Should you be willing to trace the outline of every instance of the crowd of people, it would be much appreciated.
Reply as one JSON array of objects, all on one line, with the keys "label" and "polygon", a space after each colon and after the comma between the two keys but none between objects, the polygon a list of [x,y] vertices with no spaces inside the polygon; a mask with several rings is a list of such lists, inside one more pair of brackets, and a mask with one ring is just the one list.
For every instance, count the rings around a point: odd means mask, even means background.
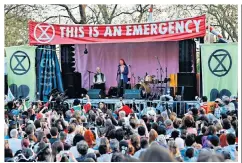
[{"label": "crowd of people", "polygon": [[104,102],[100,101],[98,108],[93,106],[87,95],[87,104],[81,104],[77,98],[74,102],[72,107],[64,110],[63,106],[57,105],[51,108],[49,103],[43,104],[42,102],[34,103],[27,109],[24,100],[9,101],[6,103],[5,118],[5,162],[21,162],[25,161],[52,162],[134,162],[138,161],[145,162],[200,162],[237,161],[238,157],[238,106],[236,97],[223,97],[212,102],[214,107],[210,107],[206,97],[203,97],[199,107],[192,107],[183,115],[178,114],[171,108],[157,111],[155,107],[144,108],[141,115],[136,113],[141,111],[134,105],[130,107],[121,101],[116,106],[116,110],[110,110]]}]

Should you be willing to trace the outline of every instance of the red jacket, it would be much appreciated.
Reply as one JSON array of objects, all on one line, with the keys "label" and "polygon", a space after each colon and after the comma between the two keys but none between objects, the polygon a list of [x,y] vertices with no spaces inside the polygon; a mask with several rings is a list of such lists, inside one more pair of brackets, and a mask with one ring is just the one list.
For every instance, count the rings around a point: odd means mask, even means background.
[{"label": "red jacket", "polygon": [[124,111],[126,114],[127,117],[131,112],[132,114],[132,111],[130,107],[126,105],[125,104],[122,108],[122,109],[119,110],[118,113],[121,111]]}]

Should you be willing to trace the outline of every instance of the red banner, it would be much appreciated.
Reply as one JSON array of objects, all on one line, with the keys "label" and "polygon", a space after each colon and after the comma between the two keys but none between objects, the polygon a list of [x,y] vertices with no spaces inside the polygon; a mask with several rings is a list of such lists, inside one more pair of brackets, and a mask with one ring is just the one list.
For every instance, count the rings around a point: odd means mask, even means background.
[{"label": "red banner", "polygon": [[163,41],[176,41],[195,38],[200,37],[204,37],[206,33],[205,15],[196,17],[170,21],[149,23],[139,24],[133,24],[111,25],[62,25],[43,23],[39,23],[31,21],[28,23],[29,29],[29,41],[30,45],[59,44],[79,44],[102,43],[111,43],[134,42],[140,42]]}]

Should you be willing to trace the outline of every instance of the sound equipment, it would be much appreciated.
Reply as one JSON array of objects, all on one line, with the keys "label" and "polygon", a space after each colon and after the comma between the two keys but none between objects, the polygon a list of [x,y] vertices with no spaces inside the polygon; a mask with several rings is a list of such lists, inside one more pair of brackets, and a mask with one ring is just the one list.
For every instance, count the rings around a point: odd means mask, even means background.
[{"label": "sound equipment", "polygon": [[182,90],[182,86],[180,86],[176,88],[176,94],[180,95],[182,96],[182,100],[188,101],[191,100],[195,100],[195,96],[197,96],[196,89],[195,87],[183,86],[183,88]]},{"label": "sound equipment", "polygon": [[127,99],[140,99],[141,97],[141,90],[135,89],[130,90],[132,89],[125,89],[124,94],[124,98]]},{"label": "sound equipment", "polygon": [[89,92],[88,90],[87,94],[90,98],[91,99],[97,99],[104,98],[104,92],[100,89],[89,89]]},{"label": "sound equipment", "polygon": [[84,90],[84,93],[82,87],[82,82],[81,82],[82,80],[81,73],[75,72],[68,72],[70,73],[66,73],[62,75],[63,79],[63,82],[64,90],[67,90],[67,96],[70,98],[80,98],[81,96],[81,94],[86,94]]},{"label": "sound equipment", "polygon": [[195,63],[193,67],[193,57],[194,57],[196,53],[195,49],[196,51],[196,44],[194,40],[190,39],[191,40],[187,40],[179,41],[179,72],[192,72],[195,65]]},{"label": "sound equipment", "polygon": [[177,80],[178,82],[178,86],[185,86],[196,87],[197,82],[196,81],[196,74],[194,73],[178,73],[177,76],[178,80]]},{"label": "sound equipment", "polygon": [[116,97],[117,96],[118,88],[116,87],[110,87],[108,92],[108,96],[111,97]]}]

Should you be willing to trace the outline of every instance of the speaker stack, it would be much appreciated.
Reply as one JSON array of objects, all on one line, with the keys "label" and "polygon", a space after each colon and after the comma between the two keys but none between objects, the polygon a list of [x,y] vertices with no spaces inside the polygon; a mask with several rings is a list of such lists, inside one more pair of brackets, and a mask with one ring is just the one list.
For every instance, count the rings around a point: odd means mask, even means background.
[{"label": "speaker stack", "polygon": [[74,67],[75,65],[75,57],[74,50],[75,52],[74,45],[61,45],[61,67],[62,71],[63,83],[64,90],[67,90],[67,93],[66,93],[69,98],[80,98],[81,96],[81,94],[85,94],[88,92],[80,86],[82,86],[82,78],[81,73],[75,72],[74,73],[75,69]]},{"label": "speaker stack", "polygon": [[196,88],[196,74],[194,73],[179,73],[177,74],[178,76],[178,86],[176,90],[176,92],[180,95],[182,95],[184,101],[185,100],[195,100],[195,96],[197,95]]}]

